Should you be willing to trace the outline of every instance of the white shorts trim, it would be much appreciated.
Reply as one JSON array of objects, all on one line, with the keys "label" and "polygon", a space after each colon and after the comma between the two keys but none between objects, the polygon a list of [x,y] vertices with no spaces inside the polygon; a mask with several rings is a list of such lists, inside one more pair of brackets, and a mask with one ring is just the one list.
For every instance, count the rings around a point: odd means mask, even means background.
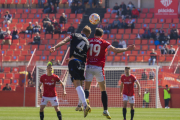
[{"label": "white shorts trim", "polygon": [[135,97],[133,96],[128,96],[123,94],[123,101],[129,101],[129,103],[135,103]]},{"label": "white shorts trim", "polygon": [[90,82],[92,82],[94,75],[95,77],[97,82],[103,82],[104,80],[103,68],[98,66],[91,65],[87,65],[86,70],[86,77],[85,81]]},{"label": "white shorts trim", "polygon": [[58,96],[54,97],[45,97],[43,96],[41,100],[41,104],[39,105],[47,105],[48,101],[52,103],[50,104],[53,106],[58,106],[59,105],[57,97]]}]

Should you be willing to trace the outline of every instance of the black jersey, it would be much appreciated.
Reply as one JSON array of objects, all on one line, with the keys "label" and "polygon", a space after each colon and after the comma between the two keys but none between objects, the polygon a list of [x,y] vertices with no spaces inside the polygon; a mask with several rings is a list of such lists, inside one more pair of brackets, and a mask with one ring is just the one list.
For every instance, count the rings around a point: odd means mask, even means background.
[{"label": "black jersey", "polygon": [[86,62],[87,53],[89,48],[89,43],[88,39],[84,34],[76,33],[72,33],[70,36],[71,41],[70,44],[70,57],[74,56],[75,58],[79,58],[77,59],[84,61],[82,62]]}]

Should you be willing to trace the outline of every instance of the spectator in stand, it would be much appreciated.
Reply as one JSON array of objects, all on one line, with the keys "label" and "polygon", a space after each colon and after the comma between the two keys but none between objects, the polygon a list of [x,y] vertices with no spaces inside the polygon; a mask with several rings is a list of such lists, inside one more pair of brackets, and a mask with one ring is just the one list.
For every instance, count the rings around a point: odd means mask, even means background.
[{"label": "spectator in stand", "polygon": [[128,28],[131,28],[131,32],[133,32],[134,26],[134,20],[130,18],[128,21]]},{"label": "spectator in stand", "polygon": [[147,80],[148,78],[148,72],[146,70],[145,68],[141,75],[141,80]]},{"label": "spectator in stand", "polygon": [[125,41],[121,39],[120,38],[118,48],[126,48],[127,46]]},{"label": "spectator in stand", "polygon": [[165,109],[168,108],[169,108],[169,101],[171,97],[171,92],[170,87],[169,89],[167,84],[166,87],[164,90],[164,97],[165,105]]},{"label": "spectator in stand", "polygon": [[45,29],[48,24],[48,22],[50,22],[51,21],[49,17],[48,16],[47,14],[43,20],[42,19],[43,25],[43,26]]},{"label": "spectator in stand", "polygon": [[12,21],[12,17],[9,13],[9,11],[6,11],[6,13],[3,18],[4,18],[3,24],[10,24]]},{"label": "spectator in stand", "polygon": [[66,18],[65,13],[62,13],[62,17],[61,15],[59,22],[61,24],[66,24],[67,22],[67,16]]},{"label": "spectator in stand", "polygon": [[103,29],[104,30],[104,34],[109,34],[110,32],[110,26],[107,22]]},{"label": "spectator in stand", "polygon": [[18,33],[19,35],[19,32],[16,27],[13,27],[13,31],[11,32],[12,38],[12,40],[17,39],[19,38]]},{"label": "spectator in stand", "polygon": [[50,4],[49,6],[47,2],[43,8],[43,13],[49,13],[50,9]]},{"label": "spectator in stand", "polygon": [[99,0],[93,0],[94,2],[95,8],[96,8],[100,7],[99,2]]},{"label": "spectator in stand", "polygon": [[38,32],[36,32],[36,36],[34,36],[33,42],[31,42],[28,44],[37,45],[39,46],[40,45],[40,41],[41,39]]},{"label": "spectator in stand", "polygon": [[72,25],[68,28],[67,33],[70,34],[75,33],[75,29],[73,25],[73,23],[70,24]]},{"label": "spectator in stand", "polygon": [[174,49],[172,44],[169,50],[169,54],[175,54],[175,50],[176,52],[175,47]]},{"label": "spectator in stand", "polygon": [[53,16],[51,22],[54,27],[55,23],[57,23],[57,19],[56,21],[55,16]]},{"label": "spectator in stand", "polygon": [[165,35],[161,36],[160,35],[160,40],[159,40],[161,45],[169,44],[170,38],[170,37],[166,32]]},{"label": "spectator in stand", "polygon": [[32,22],[29,22],[29,25],[26,29],[25,33],[28,34],[32,34],[33,33],[33,29]]},{"label": "spectator in stand", "polygon": [[170,39],[176,39],[177,40],[178,39],[179,31],[179,30],[174,27],[176,26],[173,26],[172,30],[170,32]]},{"label": "spectator in stand", "polygon": [[81,1],[78,0],[72,0],[72,4],[77,4]]},{"label": "spectator in stand", "polygon": [[116,48],[118,48],[118,44],[119,44],[116,38],[112,43],[112,46]]},{"label": "spectator in stand", "polygon": [[155,65],[156,60],[156,56],[157,54],[154,50],[153,48],[152,51],[150,54],[149,64],[150,66],[152,62],[152,65]]},{"label": "spectator in stand", "polygon": [[46,28],[45,34],[53,34],[54,30],[54,28],[52,24],[50,23],[52,22],[48,22],[48,24]]},{"label": "spectator in stand", "polygon": [[150,80],[154,80],[155,78],[155,74],[152,68],[151,71],[149,73],[149,78]]},{"label": "spectator in stand", "polygon": [[7,33],[4,37],[3,42],[2,40],[2,45],[6,44],[7,45],[11,45],[12,39],[12,37],[8,31]]},{"label": "spectator in stand", "polygon": [[115,3],[115,6],[114,6],[112,11],[111,14],[116,13],[118,12],[119,8],[118,3]]},{"label": "spectator in stand", "polygon": [[129,9],[131,10],[135,7],[133,3],[130,1],[127,6],[127,7],[131,8]]},{"label": "spectator in stand", "polygon": [[57,0],[51,0],[54,2],[52,2],[55,8],[59,8],[58,5],[59,7],[59,2],[61,1]]},{"label": "spectator in stand", "polygon": [[156,40],[156,34],[157,34],[154,28],[151,33],[151,37],[149,37],[153,39]]},{"label": "spectator in stand", "polygon": [[77,14],[78,10],[78,4],[75,4],[71,6],[71,13],[73,13]]},{"label": "spectator in stand", "polygon": [[11,34],[11,30],[10,32],[9,27],[6,27],[6,32],[5,30],[3,35],[5,36],[7,33]]},{"label": "spectator in stand", "polygon": [[126,13],[124,19],[127,18],[131,18],[132,16],[132,15],[131,11],[129,7],[127,7]]},{"label": "spectator in stand", "polygon": [[123,1],[120,6],[120,8],[122,8],[125,12],[126,10],[126,3],[125,5]]},{"label": "spectator in stand", "polygon": [[42,0],[38,0],[38,6],[39,8],[43,8],[44,6],[44,2],[46,1]]},{"label": "spectator in stand", "polygon": [[160,34],[158,33],[156,33],[156,39],[154,39],[160,41]]},{"label": "spectator in stand", "polygon": [[50,13],[55,13],[53,14],[57,13],[57,8],[52,4],[50,8],[49,14]]},{"label": "spectator in stand", "polygon": [[85,11],[85,7],[86,6],[82,5],[81,1],[79,4],[77,13],[84,13]]},{"label": "spectator in stand", "polygon": [[151,29],[149,27],[145,27],[147,28],[144,28],[144,34],[142,35],[144,39],[149,39],[151,36]]},{"label": "spectator in stand", "polygon": [[128,24],[124,21],[126,20],[122,20],[121,27],[121,28],[125,28],[124,29],[128,28]]},{"label": "spectator in stand", "polygon": [[119,18],[115,18],[115,19],[112,24],[112,28],[117,28],[118,30],[121,26],[121,24],[119,20],[117,19]]},{"label": "spectator in stand", "polygon": [[117,12],[116,18],[120,17],[118,18],[122,17],[123,19],[126,13],[125,12],[122,8],[119,8],[119,10]]},{"label": "spectator in stand", "polygon": [[40,33],[41,27],[38,23],[39,22],[35,22],[35,26],[33,28],[33,33],[37,33],[36,32]]},{"label": "spectator in stand", "polygon": [[134,6],[131,12],[132,14],[132,18],[135,18],[139,17],[139,12]]},{"label": "spectator in stand", "polygon": [[158,32],[159,32],[160,36],[164,37],[165,33],[162,27]]},{"label": "spectator in stand", "polygon": [[161,54],[169,54],[169,49],[166,43],[161,49]]},{"label": "spectator in stand", "polygon": [[69,6],[70,7],[72,3],[72,0],[68,0]]},{"label": "spectator in stand", "polygon": [[148,108],[149,106],[150,98],[150,94],[147,88],[146,87],[144,94],[143,100],[143,104],[142,108],[146,108],[144,107]]},{"label": "spectator in stand", "polygon": [[11,88],[8,83],[7,83],[5,87],[4,86],[3,91],[11,91]]},{"label": "spectator in stand", "polygon": [[57,23],[55,23],[54,26],[54,34],[61,34],[62,32],[61,26]]},{"label": "spectator in stand", "polygon": [[103,26],[101,22],[99,22],[99,25],[98,23],[97,28],[99,28],[103,29]]},{"label": "spectator in stand", "polygon": [[35,87],[35,85],[34,85],[32,80],[29,80],[28,83],[28,87]]},{"label": "spectator in stand", "polygon": [[0,39],[1,39],[5,38],[3,37],[4,33],[4,32],[0,26]]}]

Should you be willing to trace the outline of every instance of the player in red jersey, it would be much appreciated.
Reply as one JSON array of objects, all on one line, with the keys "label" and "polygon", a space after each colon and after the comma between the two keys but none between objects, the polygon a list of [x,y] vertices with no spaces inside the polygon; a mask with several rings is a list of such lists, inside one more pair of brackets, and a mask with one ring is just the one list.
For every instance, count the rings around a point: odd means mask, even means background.
[{"label": "player in red jersey", "polygon": [[[49,101],[50,101],[52,106],[54,106],[56,113],[57,111],[57,116],[59,120],[63,120],[62,119],[61,113],[58,106],[59,105],[58,102],[57,95],[55,87],[55,86],[58,81],[61,85],[62,83],[63,89],[63,94],[66,95],[66,91],[64,86],[62,82],[58,76],[54,74],[52,74],[52,67],[53,66],[49,65],[47,67],[47,74],[42,75],[40,78],[40,82],[39,86],[40,96],[42,98],[40,106],[40,120],[43,120],[44,118],[44,109],[48,102]],[[44,88],[43,96],[42,97],[41,89],[42,83]]]},{"label": "player in red jersey", "polygon": [[[127,102],[129,101],[131,109],[131,120],[133,120],[134,114],[134,105],[135,101],[134,94],[134,84],[135,82],[138,88],[138,94],[140,97],[141,93],[140,85],[139,83],[135,76],[130,74],[130,67],[125,67],[125,75],[122,75],[121,78],[120,94],[121,97],[122,95],[123,94],[123,114],[124,120],[126,120],[126,114],[127,110],[126,112]],[[123,93],[122,92],[123,89]]]},{"label": "player in red jersey", "polygon": [[[93,77],[95,76],[98,83],[100,87],[101,93],[101,99],[103,104],[104,110],[103,115],[107,117],[109,119],[111,119],[110,115],[108,111],[108,107],[107,102],[108,104],[108,99],[106,91],[105,77],[104,73],[105,59],[105,55],[107,51],[108,50],[112,51],[116,53],[119,53],[127,51],[132,50],[135,48],[135,45],[131,45],[127,47],[129,48],[117,48],[113,47],[110,43],[105,40],[102,39],[103,34],[103,30],[100,28],[96,28],[95,34],[95,38],[89,39],[90,46],[89,50],[87,54],[87,60],[86,75],[85,86],[85,90],[86,100],[88,104],[89,102],[89,98],[88,100],[90,87]],[[77,111],[78,111],[82,110],[80,101],[76,110]]]}]

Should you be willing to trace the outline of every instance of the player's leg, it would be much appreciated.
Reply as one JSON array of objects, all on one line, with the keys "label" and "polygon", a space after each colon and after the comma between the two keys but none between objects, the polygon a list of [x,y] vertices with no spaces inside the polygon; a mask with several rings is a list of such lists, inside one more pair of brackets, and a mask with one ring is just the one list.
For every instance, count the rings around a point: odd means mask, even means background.
[{"label": "player's leg", "polygon": [[127,106],[128,96],[127,95],[123,95],[123,111],[122,109],[123,113],[124,120],[126,120],[126,118],[127,108],[126,110]]},{"label": "player's leg", "polygon": [[46,97],[42,97],[40,107],[40,120],[43,120],[44,118],[44,109],[48,102],[48,98]]},{"label": "player's leg", "polygon": [[57,116],[59,120],[62,120],[62,115],[58,106],[54,106],[55,111],[57,112]]},{"label": "player's leg", "polygon": [[51,104],[54,108],[57,113],[57,116],[59,120],[62,120],[62,116],[58,106],[59,106],[58,100],[57,97],[51,97],[50,99],[49,97],[49,102],[50,100]]},{"label": "player's leg", "polygon": [[[82,105],[82,101],[80,99],[79,97],[79,100],[78,105],[75,109],[75,111],[83,111],[83,108],[81,107]],[[81,87],[83,85],[83,81],[81,81]]]},{"label": "player's leg", "polygon": [[134,105],[135,101],[134,96],[130,96],[129,99],[130,106],[131,108],[131,112],[130,110],[131,114],[131,120],[133,120],[134,114]]}]

